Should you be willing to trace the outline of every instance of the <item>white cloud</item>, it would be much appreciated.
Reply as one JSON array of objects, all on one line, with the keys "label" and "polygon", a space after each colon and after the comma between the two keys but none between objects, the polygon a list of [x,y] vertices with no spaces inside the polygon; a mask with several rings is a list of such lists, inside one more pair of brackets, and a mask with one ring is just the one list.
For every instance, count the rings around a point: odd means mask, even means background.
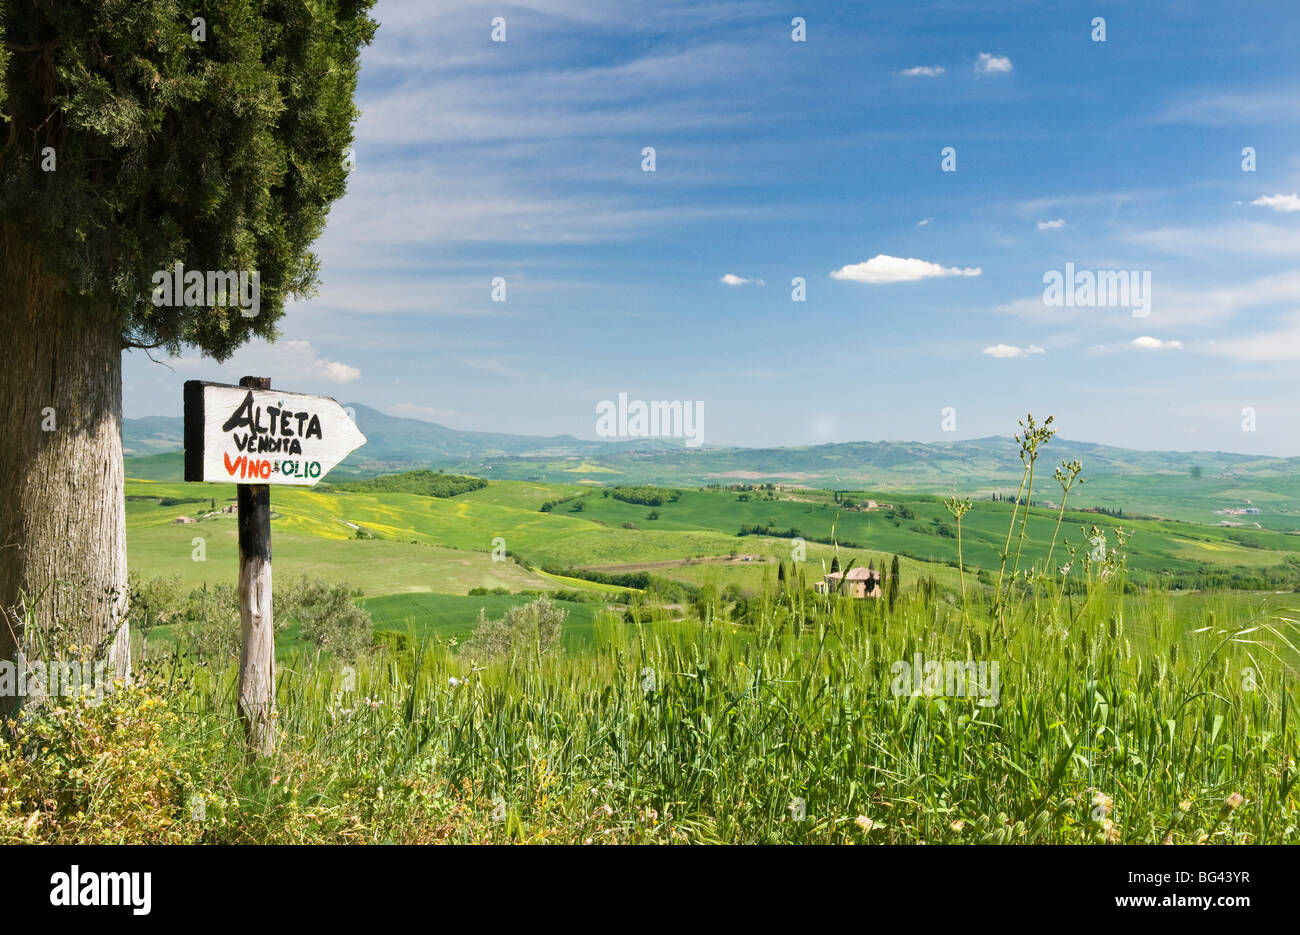
[{"label": "white cloud", "polygon": [[937,77],[943,74],[946,69],[942,66],[916,66],[901,71],[899,74],[910,77]]},{"label": "white cloud", "polygon": [[747,278],[728,273],[718,279],[722,283],[731,286],[736,286],[750,284],[765,285],[764,280]]},{"label": "white cloud", "polygon": [[361,377],[361,372],[358,368],[344,363],[333,361],[317,356],[310,342],[306,341],[290,341],[285,343],[284,348],[292,357],[302,370],[330,381],[340,383],[351,383]]},{"label": "white cloud", "polygon": [[1300,361],[1300,314],[1293,314],[1283,318],[1286,323],[1283,327],[1245,337],[1225,340],[1221,339],[1208,343],[1204,348],[1206,352],[1219,354],[1243,361]]},{"label": "white cloud", "polygon": [[1037,221],[1037,228],[1040,230],[1051,230],[1064,228],[1066,226],[1066,222],[1062,219],[1049,220],[1051,221]]},{"label": "white cloud", "polygon": [[928,217],[918,222],[916,226],[921,227],[929,225],[933,221],[933,217]]},{"label": "white cloud", "polygon": [[[1300,293],[1300,268],[1220,288],[1200,288],[1190,284],[1183,288],[1160,289],[1159,303],[1161,321],[1164,326],[1205,326],[1230,320],[1244,312],[1276,306],[1294,306],[1296,298]],[[1042,292],[994,307],[993,311],[1030,321],[1062,324],[1071,321],[1096,320],[1097,309],[1090,307],[1061,308],[1045,305]],[[1136,326],[1141,319],[1125,319]]]},{"label": "white cloud", "polygon": [[1045,350],[1041,347],[1031,344],[1024,348],[1003,344],[997,344],[983,349],[982,354],[1000,359],[1021,358],[1034,355],[1044,354]]},{"label": "white cloud", "polygon": [[971,277],[982,275],[982,268],[970,268],[946,267],[916,258],[901,258],[880,254],[862,263],[847,265],[831,273],[832,278],[873,284],[916,281],[928,278],[955,276]]},{"label": "white cloud", "polygon": [[1257,124],[1271,127],[1300,115],[1300,89],[1293,87],[1246,93],[1219,93],[1171,104],[1155,117],[1155,123],[1171,123],[1217,125],[1234,125]]},{"label": "white cloud", "polygon": [[1294,229],[1274,224],[1239,221],[1189,227],[1167,227],[1131,232],[1121,232],[1118,236],[1123,240],[1166,253],[1190,257],[1199,262],[1219,254],[1240,254],[1255,257],[1282,256],[1300,256],[1300,239]]},{"label": "white cloud", "polygon": [[[275,375],[275,387],[312,392],[311,383],[317,379],[333,383],[352,383],[362,376],[360,368],[321,357],[309,341],[303,340],[268,342],[263,339],[256,339],[235,351],[231,358],[220,364],[205,356],[167,358],[166,363],[175,368],[190,371],[198,371],[204,379],[234,384],[238,374],[267,373]],[[294,386],[300,382],[308,386]]]},{"label": "white cloud", "polygon": [[1269,207],[1278,212],[1293,212],[1300,211],[1300,195],[1294,193],[1290,194],[1279,194],[1261,197],[1251,202],[1252,205]]},{"label": "white cloud", "polygon": [[1012,61],[1006,56],[997,56],[981,52],[978,57],[976,64],[976,71],[983,74],[996,73],[1005,73],[1013,70]]},{"label": "white cloud", "polygon": [[1150,336],[1138,336],[1131,343],[1134,347],[1147,350],[1178,349],[1182,348],[1181,342],[1174,340],[1163,340]]}]

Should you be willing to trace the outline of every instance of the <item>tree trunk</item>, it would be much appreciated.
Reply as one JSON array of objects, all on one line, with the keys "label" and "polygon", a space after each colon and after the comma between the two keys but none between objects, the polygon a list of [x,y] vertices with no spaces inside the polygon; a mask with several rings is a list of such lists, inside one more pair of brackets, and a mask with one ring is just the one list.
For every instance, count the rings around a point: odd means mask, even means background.
[{"label": "tree trunk", "polygon": [[[108,307],[66,292],[45,272],[37,251],[11,226],[0,227],[0,493],[0,660],[18,661],[25,657],[63,658],[72,647],[90,647],[94,660],[106,660],[112,677],[130,677],[130,646],[126,619],[127,575],[121,428],[121,332]],[[22,700],[0,697],[0,711],[13,712]]]}]

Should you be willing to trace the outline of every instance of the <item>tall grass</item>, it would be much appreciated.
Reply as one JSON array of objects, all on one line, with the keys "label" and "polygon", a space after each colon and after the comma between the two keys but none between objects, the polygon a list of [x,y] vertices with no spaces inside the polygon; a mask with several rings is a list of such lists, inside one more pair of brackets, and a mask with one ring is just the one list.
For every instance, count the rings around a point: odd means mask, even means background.
[{"label": "tall grass", "polygon": [[[661,618],[638,627],[606,619],[587,654],[508,660],[477,668],[437,642],[374,658],[355,672],[353,690],[342,691],[347,672],[287,665],[279,670],[279,751],[260,765],[245,765],[234,710],[232,673],[157,671],[151,678],[167,694],[172,740],[190,778],[174,790],[175,825],[192,839],[213,841],[438,840],[777,842],[1279,842],[1297,838],[1294,621],[1247,614],[1228,624],[1209,606],[1195,619],[1180,619],[1175,599],[1159,594],[1127,599],[1110,583],[1072,618],[1039,596],[1010,607],[1007,640],[987,603],[968,626],[955,602],[904,596],[891,615],[878,603],[825,596],[813,604],[769,594],[751,625],[735,626],[719,611],[710,625]],[[1001,695],[997,706],[981,706],[974,698],[895,694],[892,666],[922,657],[999,662]],[[204,821],[188,815],[196,795],[206,803]],[[803,821],[789,806],[803,799]]]},{"label": "tall grass", "polygon": [[[0,778],[10,792],[0,811],[0,840],[398,841],[1171,843],[1292,841],[1300,839],[1296,794],[1297,615],[1237,600],[1189,601],[1164,592],[1125,593],[1123,550],[1084,530],[1088,545],[1071,545],[1064,575],[1047,567],[1013,572],[993,590],[975,586],[961,599],[918,586],[889,609],[887,602],[771,589],[740,606],[715,602],[687,621],[656,608],[648,623],[630,624],[605,613],[584,652],[526,654],[479,665],[436,639],[381,651],[354,670],[289,663],[278,669],[278,748],[274,756],[249,766],[235,719],[234,674],[169,659],[146,675],[144,691],[165,699],[157,782],[147,789],[156,825],[85,822],[86,809],[125,809],[111,794],[89,799],[99,762],[67,756],[43,773],[21,757],[22,737],[0,749]],[[998,700],[913,692],[895,673],[920,655],[923,660],[998,664]],[[78,727],[50,722],[40,742],[73,750]],[[137,706],[116,715],[116,695],[96,718],[148,718]]]}]

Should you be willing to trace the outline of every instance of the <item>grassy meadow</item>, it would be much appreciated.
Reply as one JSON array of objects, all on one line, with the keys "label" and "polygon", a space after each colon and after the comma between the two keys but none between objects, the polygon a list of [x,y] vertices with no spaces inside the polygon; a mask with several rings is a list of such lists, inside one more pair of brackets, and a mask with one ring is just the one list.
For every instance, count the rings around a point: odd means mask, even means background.
[{"label": "grassy meadow", "polygon": [[[183,626],[157,628],[135,684],[94,705],[74,701],[22,721],[0,747],[0,840],[155,842],[1026,843],[1279,843],[1300,839],[1296,779],[1300,604],[1293,580],[1300,540],[1282,531],[1064,510],[1049,477],[1029,507],[1006,501],[946,502],[930,494],[748,486],[629,492],[587,485],[501,480],[445,498],[401,491],[403,481],[272,491],[276,581],[303,574],[349,584],[378,638],[353,664],[311,647],[293,626],[279,638],[276,754],[250,762],[236,715],[234,662],[189,655]],[[233,581],[236,567],[235,515],[210,512],[232,501],[234,488],[139,479],[127,481],[129,558],[141,576],[174,575],[189,589]],[[493,620],[527,608],[544,593],[566,617],[553,647],[534,633],[500,656],[477,655],[472,642],[480,612]],[[887,568],[897,556],[900,573],[877,601],[812,591],[832,562]],[[648,573],[644,591],[616,576]],[[1233,587],[1266,574],[1270,587]]]},{"label": "grassy meadow", "polygon": [[[1092,843],[1246,843],[1295,841],[1300,814],[1293,791],[1300,740],[1294,682],[1296,624],[1274,613],[1250,618],[1239,605],[1183,607],[1167,595],[1148,595],[1131,604],[1103,583],[1083,600],[1022,593],[1000,621],[986,602],[970,608],[922,594],[901,596],[896,604],[769,593],[742,625],[721,608],[704,623],[659,618],[633,627],[604,616],[581,651],[514,657],[476,666],[436,639],[377,652],[348,685],[340,669],[291,658],[279,671],[278,753],[249,765],[233,713],[233,670],[188,670],[176,659],[149,667],[137,686],[96,707],[60,709],[23,727],[15,743],[41,744],[33,758],[0,755],[0,778],[11,791],[0,810],[2,839],[249,842]],[[999,666],[996,703],[899,686],[896,665],[919,654],[926,660],[970,660]],[[110,788],[112,821],[104,818],[104,790]]]}]

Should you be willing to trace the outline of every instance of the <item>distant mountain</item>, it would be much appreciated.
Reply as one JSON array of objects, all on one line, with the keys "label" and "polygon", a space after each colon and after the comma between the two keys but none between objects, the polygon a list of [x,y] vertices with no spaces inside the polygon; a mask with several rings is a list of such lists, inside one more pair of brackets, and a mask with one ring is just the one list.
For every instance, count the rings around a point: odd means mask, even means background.
[{"label": "distant mountain", "polygon": [[183,446],[183,419],[178,417],[153,416],[137,419],[124,419],[123,430],[124,456],[130,458],[181,450]]},{"label": "distant mountain", "polygon": [[[1002,484],[1021,476],[1018,448],[1012,438],[994,437],[948,442],[852,442],[788,448],[687,448],[678,440],[589,441],[566,435],[544,437],[458,430],[418,419],[393,417],[353,402],[356,422],[369,441],[330,473],[337,480],[422,468],[443,468],[486,478],[599,483],[676,483],[685,485],[766,481],[822,487],[854,485],[936,487],[948,484]],[[1300,473],[1300,460],[1217,452],[1145,451],[1053,438],[1039,460],[1039,477],[1048,482],[1059,460],[1081,459],[1090,478],[1112,475],[1179,475],[1275,477]],[[183,420],[174,416],[124,420],[124,443],[130,476],[179,480]]]},{"label": "distant mountain", "polygon": [[[423,420],[390,416],[360,403],[347,403],[368,443],[335,468],[330,477],[371,475],[420,467],[440,466],[465,460],[480,461],[506,457],[544,459],[582,458],[587,456],[666,452],[681,448],[681,444],[659,439],[639,439],[632,441],[587,441],[568,435],[543,437],[459,430]],[[158,416],[123,420],[124,457],[132,459],[136,477],[159,479],[181,479],[180,458],[164,457],[183,449],[183,418]]]},{"label": "distant mountain", "polygon": [[664,451],[678,447],[658,439],[627,441],[587,441],[568,435],[543,437],[457,430],[419,419],[394,417],[357,403],[346,404],[354,410],[356,423],[367,439],[367,444],[343,463],[355,469],[370,469],[379,464],[399,465],[403,468],[462,459],[486,459],[509,456],[540,458],[559,458],[601,453],[621,453],[630,450]]}]

